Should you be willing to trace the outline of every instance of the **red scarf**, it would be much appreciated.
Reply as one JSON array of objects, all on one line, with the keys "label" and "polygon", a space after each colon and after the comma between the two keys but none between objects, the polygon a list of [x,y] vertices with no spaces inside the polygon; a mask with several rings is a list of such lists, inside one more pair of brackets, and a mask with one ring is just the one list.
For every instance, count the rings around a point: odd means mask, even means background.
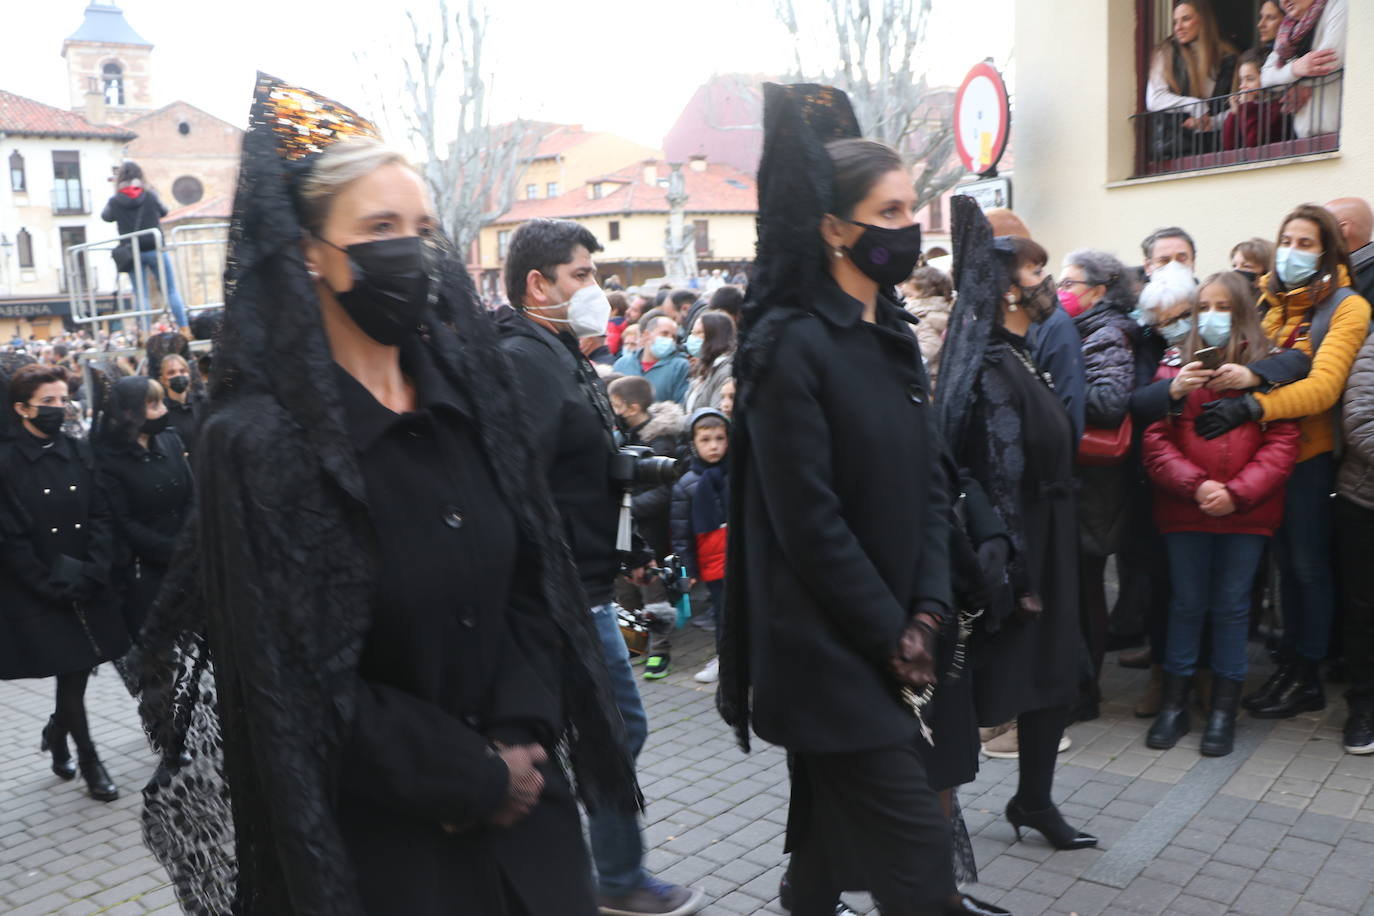
[{"label": "red scarf", "polygon": [[1286,16],[1280,26],[1275,46],[1280,65],[1285,65],[1295,56],[1299,45],[1304,42],[1319,22],[1326,6],[1327,0],[1315,0],[1299,20]]},{"label": "red scarf", "polygon": [[118,190],[118,193],[124,194],[131,199],[137,199],[143,192],[143,188],[135,186],[126,186]]}]

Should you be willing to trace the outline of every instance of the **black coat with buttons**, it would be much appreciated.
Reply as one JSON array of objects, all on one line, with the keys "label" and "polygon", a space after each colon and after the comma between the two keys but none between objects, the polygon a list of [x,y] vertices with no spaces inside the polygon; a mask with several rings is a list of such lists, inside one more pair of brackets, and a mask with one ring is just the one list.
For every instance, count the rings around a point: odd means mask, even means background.
[{"label": "black coat with buttons", "polygon": [[754,731],[765,740],[802,753],[847,753],[911,742],[917,732],[917,720],[903,702],[889,667],[905,626],[918,610],[945,617],[951,604],[949,490],[939,462],[940,444],[929,403],[927,381],[909,315],[880,297],[874,324],[862,320],[862,306],[827,278],[809,309],[780,326],[765,375],[751,383],[740,438],[732,436],[732,489],[725,631],[721,650],[723,711],[742,733],[750,688]]},{"label": "black coat with buttons", "polygon": [[123,586],[123,614],[131,636],[135,636],[164,579],[177,536],[191,508],[193,492],[192,476],[183,443],[177,432],[169,429],[150,439],[147,449],[135,443],[103,446],[98,454],[100,478],[115,521],[116,538],[113,566],[113,578]]},{"label": "black coat with buttons", "polygon": [[119,590],[110,573],[115,531],[107,501],[98,484],[88,444],[59,435],[46,441],[20,429],[13,439],[0,444],[0,679],[45,677],[92,668],[101,662],[124,655],[130,642],[118,609]]}]

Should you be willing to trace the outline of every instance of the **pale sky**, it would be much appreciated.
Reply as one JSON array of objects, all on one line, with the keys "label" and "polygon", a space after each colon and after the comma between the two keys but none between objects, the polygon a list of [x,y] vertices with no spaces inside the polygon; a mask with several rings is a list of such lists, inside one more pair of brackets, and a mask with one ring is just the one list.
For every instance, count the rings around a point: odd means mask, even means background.
[{"label": "pale sky", "polygon": [[[615,132],[656,148],[697,87],[716,72],[782,72],[791,62],[790,40],[774,18],[772,0],[691,0],[674,4],[644,0],[602,0],[588,4],[527,0],[499,0],[484,69],[494,74],[493,105],[499,118],[518,115]],[[246,119],[254,73],[259,69],[323,93],[370,115],[362,70],[353,57],[358,50],[386,59],[386,45],[404,47],[410,37],[402,3],[391,0],[335,0],[331,4],[292,0],[120,0],[128,23],[155,47],[153,92],[158,106],[181,98],[241,127]],[[43,0],[25,5],[0,33],[0,88],[65,108],[70,105],[61,48],[63,39],[80,26],[87,0]],[[1006,68],[1012,51],[1012,0],[935,0],[930,65],[933,82],[957,84],[972,64],[988,56]],[[407,0],[415,9],[433,9],[436,0]]]}]

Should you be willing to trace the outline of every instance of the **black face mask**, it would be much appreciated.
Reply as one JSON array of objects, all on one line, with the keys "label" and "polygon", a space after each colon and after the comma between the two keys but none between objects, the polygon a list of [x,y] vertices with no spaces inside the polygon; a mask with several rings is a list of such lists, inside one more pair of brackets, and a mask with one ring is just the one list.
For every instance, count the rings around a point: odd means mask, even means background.
[{"label": "black face mask", "polygon": [[396,347],[419,325],[427,305],[430,282],[432,256],[424,240],[416,236],[356,244],[341,248],[326,240],[322,240],[348,255],[353,277],[352,289],[334,293],[341,306],[366,334],[379,343]]},{"label": "black face mask", "polygon": [[145,420],[140,429],[141,433],[151,436],[156,436],[167,428],[170,417],[165,413],[157,418]]},{"label": "black face mask", "polygon": [[1243,269],[1238,269],[1234,271],[1242,276],[1253,286],[1257,285],[1259,280],[1259,274],[1254,271]]},{"label": "black face mask", "polygon": [[65,408],[57,406],[37,406],[37,417],[29,418],[29,422],[44,435],[50,438],[60,433],[65,419]]},{"label": "black face mask", "polygon": [[1059,305],[1056,289],[1052,277],[1047,276],[1040,284],[1022,293],[1021,304],[1032,322],[1039,323],[1050,317]]},{"label": "black face mask", "polygon": [[172,392],[180,394],[186,392],[190,386],[190,378],[187,376],[174,376],[168,380],[168,386]]},{"label": "black face mask", "polygon": [[921,256],[921,228],[918,223],[899,229],[891,229],[848,220],[852,225],[861,226],[865,230],[854,244],[844,249],[860,271],[883,287],[893,287],[909,278]]}]

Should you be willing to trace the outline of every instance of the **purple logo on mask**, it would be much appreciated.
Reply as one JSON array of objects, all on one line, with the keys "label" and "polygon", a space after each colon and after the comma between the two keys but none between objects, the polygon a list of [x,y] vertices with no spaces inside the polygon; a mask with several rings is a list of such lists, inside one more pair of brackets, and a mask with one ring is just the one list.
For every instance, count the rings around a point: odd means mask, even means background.
[{"label": "purple logo on mask", "polygon": [[870,261],[876,266],[885,266],[891,259],[891,255],[888,249],[879,247],[872,250],[870,254]]}]

